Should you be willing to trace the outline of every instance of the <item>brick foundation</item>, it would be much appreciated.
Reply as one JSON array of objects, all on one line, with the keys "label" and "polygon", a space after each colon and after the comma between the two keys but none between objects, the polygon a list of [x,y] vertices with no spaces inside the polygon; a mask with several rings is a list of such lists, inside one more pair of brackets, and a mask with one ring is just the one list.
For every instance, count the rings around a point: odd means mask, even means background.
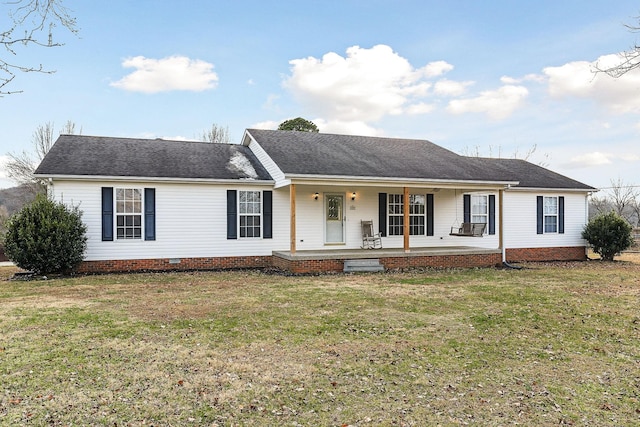
[{"label": "brick foundation", "polygon": [[[484,267],[493,267],[501,264],[501,253],[484,253],[482,254],[438,255],[405,255],[389,257],[380,257],[379,260],[386,270],[393,269],[429,267],[437,267],[444,268],[459,267],[463,268]],[[344,267],[344,259],[287,259],[275,256],[273,258],[273,266],[277,268],[297,274],[321,273],[334,272],[342,272]]]},{"label": "brick foundation", "polygon": [[586,260],[586,249],[583,245],[579,247],[572,247],[520,248],[506,249],[506,258],[508,262],[529,261],[565,261]]},{"label": "brick foundation", "polygon": [[295,274],[323,273],[334,272],[342,272],[344,267],[344,259],[326,259],[304,260],[290,260],[274,256],[273,259],[273,267],[283,270],[289,271]]},{"label": "brick foundation", "polygon": [[78,273],[111,273],[118,272],[151,271],[194,270],[232,269],[247,268],[264,268],[272,265],[271,256],[248,256],[244,257],[213,257],[193,258],[171,259],[167,258],[159,259],[112,260],[100,261],[83,261],[78,268]]},{"label": "brick foundation", "polygon": [[[248,256],[244,257],[212,257],[171,259],[167,258],[159,259],[88,261],[81,262],[78,273],[104,273],[146,271],[201,270],[254,268],[265,268],[272,267],[298,274],[342,272],[344,267],[344,258],[298,259],[289,259],[277,256]],[[484,253],[468,254],[440,254],[426,255],[408,254],[396,256],[380,257],[380,262],[386,270],[393,269],[428,267],[448,268],[453,267],[467,268],[480,267],[493,267],[501,264],[502,258],[500,253]],[[565,261],[586,259],[585,247],[560,247],[558,248],[527,248],[507,249],[506,253],[508,262],[529,261]]]},{"label": "brick foundation", "polygon": [[463,268],[488,267],[494,267],[502,264],[502,258],[500,253],[485,253],[481,254],[442,255],[422,256],[390,257],[380,258],[380,263],[387,269],[425,267],[446,268],[458,267]]}]

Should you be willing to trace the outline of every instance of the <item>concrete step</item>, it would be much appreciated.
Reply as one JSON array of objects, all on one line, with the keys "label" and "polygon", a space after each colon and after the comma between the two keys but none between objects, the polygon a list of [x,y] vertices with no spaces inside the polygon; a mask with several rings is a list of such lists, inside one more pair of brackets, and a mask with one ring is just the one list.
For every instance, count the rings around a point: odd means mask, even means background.
[{"label": "concrete step", "polygon": [[384,271],[384,266],[380,264],[379,259],[354,259],[350,260],[345,260],[343,272],[373,272]]}]

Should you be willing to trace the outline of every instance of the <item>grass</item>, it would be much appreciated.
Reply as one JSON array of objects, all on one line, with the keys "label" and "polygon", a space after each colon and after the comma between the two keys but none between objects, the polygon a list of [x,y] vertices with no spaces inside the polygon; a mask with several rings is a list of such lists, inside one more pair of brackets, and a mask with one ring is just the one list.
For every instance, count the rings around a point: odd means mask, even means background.
[{"label": "grass", "polygon": [[[309,277],[284,277],[252,272],[220,272],[113,275],[31,281],[0,281],[0,425],[158,425],[420,426],[429,425],[636,425],[640,424],[640,260],[637,255],[612,263],[600,262],[533,264],[522,270],[479,269]],[[15,269],[0,268],[2,278],[10,277]]]}]

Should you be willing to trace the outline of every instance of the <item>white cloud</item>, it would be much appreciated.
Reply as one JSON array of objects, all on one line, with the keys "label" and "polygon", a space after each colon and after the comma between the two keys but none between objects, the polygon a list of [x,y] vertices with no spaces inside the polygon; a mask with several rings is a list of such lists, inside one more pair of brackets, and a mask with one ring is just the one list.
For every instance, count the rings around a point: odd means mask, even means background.
[{"label": "white cloud", "polygon": [[640,161],[640,155],[636,154],[632,154],[628,153],[630,154],[625,154],[620,156],[621,159],[625,161],[632,162],[636,162]]},{"label": "white cloud", "polygon": [[329,133],[366,136],[382,136],[382,131],[373,127],[362,121],[349,121],[333,120],[327,121],[323,119],[315,119],[313,121],[319,129],[321,133]]},{"label": "white cloud", "polygon": [[278,128],[279,125],[283,120],[278,122],[276,121],[265,121],[252,124],[249,128],[258,129],[274,130]]},{"label": "white cloud", "polygon": [[515,78],[508,76],[503,76],[499,79],[503,84],[510,85],[515,85],[520,84],[524,82],[531,81],[540,83],[545,81],[545,77],[537,74],[528,74],[523,77],[519,78]]},{"label": "white cloud", "polygon": [[425,77],[436,77],[444,74],[447,72],[452,70],[455,67],[445,61],[435,61],[428,64],[422,68]]},{"label": "white cloud", "polygon": [[620,61],[619,55],[606,55],[593,62],[581,61],[571,62],[558,67],[544,67],[543,72],[548,79],[548,89],[550,94],[555,97],[574,97],[589,98],[613,112],[620,113],[640,113],[640,104],[638,100],[640,96],[640,69],[633,70],[617,79],[609,76],[604,73],[594,73],[596,65],[603,68],[614,65]]},{"label": "white cloud", "polygon": [[471,81],[464,81],[460,82],[447,79],[443,79],[435,83],[434,91],[437,95],[448,96],[459,96],[465,93],[468,86],[475,84]]},{"label": "white cloud", "polygon": [[435,108],[435,106],[433,105],[421,102],[419,103],[413,104],[406,107],[406,113],[410,115],[426,114],[432,112]]},{"label": "white cloud", "polygon": [[309,57],[290,61],[292,74],[285,80],[284,85],[309,110],[331,122],[337,120],[349,123],[354,122],[367,122],[377,120],[386,115],[396,115],[425,108],[415,99],[427,96],[432,85],[427,78],[441,75],[454,67],[443,61],[433,62],[421,68],[416,68],[386,45],[378,45],[368,49],[354,46],[347,49],[345,58],[333,52],[327,53],[320,59]]},{"label": "white cloud", "polygon": [[201,60],[193,60],[184,56],[172,56],[160,59],[154,59],[137,56],[123,60],[123,68],[132,68],[137,69],[130,74],[115,82],[111,83],[111,86],[134,92],[154,93],[179,90],[186,91],[201,91],[217,87],[218,75],[213,71],[214,65]]},{"label": "white cloud", "polygon": [[612,159],[614,155],[610,153],[596,152],[591,152],[572,157],[567,164],[568,167],[579,167],[598,166],[610,164],[612,163]]},{"label": "white cloud", "polygon": [[460,114],[469,112],[484,113],[489,117],[496,120],[504,119],[513,113],[523,102],[528,95],[528,91],[524,86],[506,85],[494,90],[481,92],[479,96],[472,98],[453,100],[450,101],[446,111],[455,114]]}]

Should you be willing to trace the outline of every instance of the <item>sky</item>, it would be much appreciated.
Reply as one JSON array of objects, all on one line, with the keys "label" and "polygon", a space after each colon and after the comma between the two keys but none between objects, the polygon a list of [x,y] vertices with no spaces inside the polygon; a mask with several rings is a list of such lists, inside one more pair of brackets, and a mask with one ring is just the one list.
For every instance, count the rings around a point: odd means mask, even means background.
[{"label": "sky", "polygon": [[[321,132],[421,139],[429,140],[459,154],[524,158],[597,188],[611,187],[612,180],[640,186],[640,69],[616,79],[592,72],[595,66],[615,63],[618,53],[632,47],[640,38],[624,26],[638,24],[640,3],[627,0],[447,1],[414,0],[236,1],[62,0],[78,23],[78,36],[54,27],[54,40],[65,44],[59,48],[18,47],[12,62],[55,70],[55,74],[21,73],[6,89],[23,92],[0,97],[0,165],[9,153],[33,152],[33,134],[39,125],[52,122],[58,134],[68,120],[84,135],[194,140],[213,125],[228,127],[232,142],[240,142],[245,128],[275,128],[284,120],[301,116],[314,122]],[[8,6],[4,1],[0,6],[0,30],[9,27]],[[14,186],[0,167],[0,188]],[[8,53],[2,50],[0,58],[7,60]]]}]

